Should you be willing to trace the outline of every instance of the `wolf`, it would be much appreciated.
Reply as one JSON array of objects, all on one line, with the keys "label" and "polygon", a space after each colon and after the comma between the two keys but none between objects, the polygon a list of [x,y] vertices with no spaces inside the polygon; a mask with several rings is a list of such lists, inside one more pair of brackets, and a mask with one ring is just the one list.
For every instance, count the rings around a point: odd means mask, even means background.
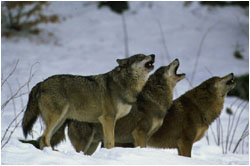
[{"label": "wolf", "polygon": [[162,125],[150,138],[148,142],[148,146],[159,148],[178,148],[178,154],[182,156],[191,157],[192,145],[203,137],[209,126],[220,114],[223,107],[224,99],[229,91],[235,87],[234,77],[233,72],[223,77],[213,77],[205,81],[198,86],[190,90],[181,96],[177,99],[173,101],[173,103],[165,117]]},{"label": "wolf", "polygon": [[114,147],[114,130],[117,119],[122,117],[129,113],[133,103],[135,103],[138,95],[144,86],[149,77],[149,73],[153,70],[154,66],[153,65],[155,58],[154,54],[147,56],[143,54],[136,54],[136,55],[123,59],[117,59],[118,66],[109,72],[103,74],[90,76],[68,75],[55,75],[50,77],[34,86],[29,95],[28,105],[23,117],[22,126],[25,139],[30,132],[38,116],[41,116],[46,126],[42,136],[38,138],[40,149],[51,146],[51,137],[64,126],[64,122],[69,119],[94,123],[100,123],[102,127],[105,147],[110,148]]},{"label": "wolf", "polygon": [[[138,96],[137,101],[133,106],[129,114],[118,120],[117,121],[115,129],[115,144],[125,144],[127,143],[142,147],[146,147],[146,143],[148,139],[161,125],[165,116],[167,110],[172,103],[173,94],[173,90],[177,82],[181,81],[185,76],[185,74],[178,74],[176,73],[179,66],[179,60],[177,59],[171,63],[167,66],[163,66],[156,70],[149,78],[146,84],[141,92]],[[103,141],[103,134],[102,129],[100,124],[95,123],[91,123],[81,122],[74,120],[70,120],[66,122],[68,126],[68,134],[71,142],[73,146],[77,152],[83,151],[85,154],[90,155],[94,153],[100,141]],[[64,129],[60,129],[52,138],[53,146],[55,146],[61,141],[65,138]],[[31,143],[35,146],[34,142],[25,142],[27,143]]]}]

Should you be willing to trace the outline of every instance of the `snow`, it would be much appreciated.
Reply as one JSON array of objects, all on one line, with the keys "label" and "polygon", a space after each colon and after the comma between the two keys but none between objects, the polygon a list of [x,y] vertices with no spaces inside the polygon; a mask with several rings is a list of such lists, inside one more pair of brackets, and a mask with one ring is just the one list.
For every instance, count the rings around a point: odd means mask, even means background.
[{"label": "snow", "polygon": [[[185,8],[182,2],[129,2],[131,9],[125,15],[128,30],[129,48],[130,56],[137,53],[156,54],[155,69],[162,65],[168,65],[167,53],[172,59],[179,58],[180,62],[180,72],[185,72],[188,79],[191,79],[200,43],[204,37],[200,52],[197,69],[191,86],[196,86],[213,75],[223,76],[232,72],[236,75],[247,73],[249,69],[249,46],[248,36],[244,32],[248,32],[249,22],[244,10],[238,7],[212,8],[201,6],[196,2]],[[54,74],[71,74],[88,75],[104,73],[112,69],[117,65],[116,59],[124,57],[124,46],[121,16],[115,14],[105,7],[98,10],[96,2],[52,2],[46,13],[57,13],[61,18],[61,23],[41,25],[40,27],[47,30],[38,37],[16,38],[7,39],[2,37],[1,52],[2,80],[6,78],[18,60],[17,69],[2,88],[1,96],[2,105],[11,95],[11,90],[14,92],[29,79],[31,66],[33,65],[32,72],[36,72],[29,85],[29,89],[39,82]],[[217,146],[213,140],[213,136],[209,128],[208,133],[210,142],[209,146],[205,137],[193,145],[192,158],[177,156],[177,149],[131,148],[98,149],[93,156],[85,156],[81,153],[75,152],[68,139],[57,147],[58,151],[52,151],[51,148],[45,148],[42,152],[31,145],[19,143],[18,139],[23,138],[22,129],[19,125],[6,146],[1,150],[1,164],[66,164],[156,164],[173,165],[177,164],[184,165],[214,165],[249,164],[249,136],[245,139],[244,144],[239,146],[237,153],[229,152],[223,155],[221,146]],[[220,117],[223,128],[223,134],[225,138],[228,121],[228,116],[225,112],[225,108],[230,107],[235,102],[232,107],[233,112],[238,110],[237,115],[243,110],[233,143],[233,148],[249,119],[249,104],[233,97],[227,97]],[[1,114],[1,132],[2,138],[13,117],[20,112],[27,102],[28,93],[19,98],[14,99],[15,103],[10,102]],[[176,86],[175,98],[186,92],[190,87],[188,80],[183,80]],[[33,129],[34,138],[39,137],[42,133],[40,121],[37,121]],[[243,60],[235,59],[233,55],[237,44],[242,48]],[[214,122],[211,128],[216,132],[216,123]],[[20,93],[28,92],[27,86]],[[164,49],[163,39],[165,40],[167,49]],[[7,136],[14,127],[15,122],[9,130]],[[45,32],[54,32],[52,37]],[[159,22],[162,27],[163,37],[160,29]],[[21,120],[22,114],[17,121]]]}]

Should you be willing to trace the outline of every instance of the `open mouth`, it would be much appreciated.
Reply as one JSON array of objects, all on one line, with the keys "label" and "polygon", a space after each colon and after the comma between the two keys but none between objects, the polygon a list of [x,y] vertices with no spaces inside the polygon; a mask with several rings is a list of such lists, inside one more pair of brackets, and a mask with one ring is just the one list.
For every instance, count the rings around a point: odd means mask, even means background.
[{"label": "open mouth", "polygon": [[177,75],[177,71],[179,67],[179,63],[178,63],[174,70],[175,71],[175,75],[179,77],[186,75],[184,73],[178,74]]},{"label": "open mouth", "polygon": [[235,84],[234,77],[225,83],[228,85],[234,85]]},{"label": "open mouth", "polygon": [[152,60],[148,62],[145,64],[145,67],[148,69],[153,69],[154,67],[153,63],[154,65],[154,60]]}]

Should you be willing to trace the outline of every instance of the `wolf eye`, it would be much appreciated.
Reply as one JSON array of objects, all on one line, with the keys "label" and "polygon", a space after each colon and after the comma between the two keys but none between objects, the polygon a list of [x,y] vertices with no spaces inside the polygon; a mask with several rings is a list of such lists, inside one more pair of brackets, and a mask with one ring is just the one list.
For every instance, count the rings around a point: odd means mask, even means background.
[{"label": "wolf eye", "polygon": [[139,55],[138,60],[140,61],[144,59],[146,57],[143,55]]}]

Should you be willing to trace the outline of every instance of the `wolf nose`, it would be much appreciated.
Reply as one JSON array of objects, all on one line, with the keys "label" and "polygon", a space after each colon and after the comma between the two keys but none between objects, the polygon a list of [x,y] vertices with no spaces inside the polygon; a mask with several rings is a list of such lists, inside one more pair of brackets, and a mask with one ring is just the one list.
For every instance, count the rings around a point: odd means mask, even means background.
[{"label": "wolf nose", "polygon": [[234,73],[230,73],[230,74],[234,79]]},{"label": "wolf nose", "polygon": [[175,61],[179,63],[179,59],[177,58],[173,61]]},{"label": "wolf nose", "polygon": [[152,54],[150,55],[153,61],[155,60],[155,54]]}]

